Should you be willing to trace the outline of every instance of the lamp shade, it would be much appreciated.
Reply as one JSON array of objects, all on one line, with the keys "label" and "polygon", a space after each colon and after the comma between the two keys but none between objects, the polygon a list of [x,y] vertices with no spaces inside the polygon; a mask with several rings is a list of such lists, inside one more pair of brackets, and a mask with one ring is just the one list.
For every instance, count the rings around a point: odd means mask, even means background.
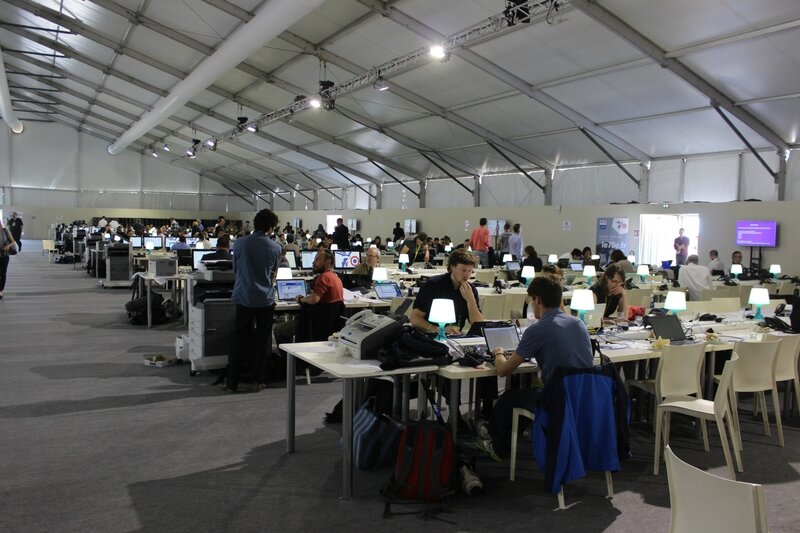
[{"label": "lamp shade", "polygon": [[455,309],[453,300],[447,299],[434,299],[432,303],[430,312],[427,319],[431,322],[439,324],[450,324],[456,321]]},{"label": "lamp shade", "polygon": [[573,292],[572,298],[570,304],[570,309],[581,311],[585,311],[594,310],[594,303],[593,292],[588,289],[578,289]]},{"label": "lamp shade", "polygon": [[585,265],[583,271],[583,276],[587,277],[588,278],[592,277],[596,277],[597,273],[594,265]]},{"label": "lamp shade", "polygon": [[535,277],[535,269],[533,266],[527,265],[523,267],[520,275],[522,278],[531,279]]},{"label": "lamp shade", "polygon": [[409,255],[407,254],[400,254],[398,260],[399,263],[404,264],[408,264],[409,262]]},{"label": "lamp shade", "polygon": [[362,241],[356,241],[352,244],[357,247],[361,247],[363,245]]},{"label": "lamp shade", "polygon": [[387,245],[386,243],[387,248],[393,248],[394,246],[394,242],[390,240],[391,241],[387,241]]},{"label": "lamp shade", "polygon": [[292,279],[292,272],[290,268],[286,267],[279,267],[277,273],[277,279],[281,280]]},{"label": "lamp shade", "polygon": [[649,269],[648,265],[644,264],[640,264],[637,268],[637,275],[644,276],[650,275],[649,274]]},{"label": "lamp shade", "polygon": [[730,271],[731,275],[740,275],[743,273],[743,269],[741,264],[732,264],[730,268]]},{"label": "lamp shade", "polygon": [[627,256],[627,260],[631,263],[635,263],[636,262],[635,257],[635,255],[631,254]]},{"label": "lamp shade", "polygon": [[331,251],[335,251],[339,249],[337,243],[336,245],[335,243],[330,245],[330,249]]},{"label": "lamp shade", "polygon": [[769,273],[772,274],[781,274],[781,268],[780,264],[771,264],[769,269]]},{"label": "lamp shade", "polygon": [[513,261],[513,256],[510,254],[504,254],[502,260],[505,264],[505,262]]},{"label": "lamp shade", "polygon": [[366,241],[367,243],[371,243],[372,242],[372,238],[367,238]]},{"label": "lamp shade", "polygon": [[319,244],[323,241],[322,240],[321,238],[317,238],[316,241],[317,244]]},{"label": "lamp shade", "polygon": [[751,289],[748,301],[749,304],[754,305],[765,305],[769,304],[769,293],[767,288],[755,287]]},{"label": "lamp shade", "polygon": [[558,261],[558,256],[555,254],[549,254],[548,259],[548,263],[553,264],[557,263]]},{"label": "lamp shade", "polygon": [[591,260],[595,261],[600,259],[600,256],[596,254],[595,254],[591,256]]},{"label": "lamp shade", "polygon": [[372,281],[384,281],[388,280],[388,270],[384,267],[375,267],[373,270]]},{"label": "lamp shade", "polygon": [[150,251],[154,250],[154,243],[150,242],[146,242],[145,245],[145,249]]},{"label": "lamp shade", "polygon": [[373,244],[370,244],[369,248],[377,248],[377,245]]},{"label": "lamp shade", "polygon": [[451,252],[453,247],[449,244],[444,247],[444,251],[447,253]]},{"label": "lamp shade", "polygon": [[685,292],[681,291],[668,291],[664,304],[664,308],[673,311],[679,311],[686,310],[686,296]]}]

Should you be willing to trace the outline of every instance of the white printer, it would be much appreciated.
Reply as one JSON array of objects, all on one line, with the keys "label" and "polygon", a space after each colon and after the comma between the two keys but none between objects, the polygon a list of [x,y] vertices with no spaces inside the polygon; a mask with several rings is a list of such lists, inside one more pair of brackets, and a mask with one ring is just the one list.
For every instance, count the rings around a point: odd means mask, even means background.
[{"label": "white printer", "polygon": [[347,348],[350,355],[357,359],[376,359],[378,348],[390,337],[402,328],[402,324],[389,317],[376,314],[369,310],[364,310],[349,318],[346,324],[339,334],[339,343]]}]

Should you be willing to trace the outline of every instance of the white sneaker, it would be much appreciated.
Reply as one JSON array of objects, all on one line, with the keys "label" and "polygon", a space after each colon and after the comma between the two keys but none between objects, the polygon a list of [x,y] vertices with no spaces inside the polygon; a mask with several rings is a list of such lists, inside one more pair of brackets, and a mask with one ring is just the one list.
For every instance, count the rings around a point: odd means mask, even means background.
[{"label": "white sneaker", "polygon": [[469,496],[477,496],[482,495],[484,491],[482,482],[474,472],[466,465],[464,465],[459,468],[459,473],[461,477],[461,488],[464,493]]}]

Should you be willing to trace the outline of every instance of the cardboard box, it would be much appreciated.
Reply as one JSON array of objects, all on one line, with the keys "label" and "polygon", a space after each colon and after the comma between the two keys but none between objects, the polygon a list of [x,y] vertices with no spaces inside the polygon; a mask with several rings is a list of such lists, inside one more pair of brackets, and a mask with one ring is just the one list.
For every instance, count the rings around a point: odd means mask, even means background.
[{"label": "cardboard box", "polygon": [[153,356],[145,357],[144,362],[144,366],[160,367],[164,367],[172,365],[177,363],[177,357],[173,355],[157,355]]}]

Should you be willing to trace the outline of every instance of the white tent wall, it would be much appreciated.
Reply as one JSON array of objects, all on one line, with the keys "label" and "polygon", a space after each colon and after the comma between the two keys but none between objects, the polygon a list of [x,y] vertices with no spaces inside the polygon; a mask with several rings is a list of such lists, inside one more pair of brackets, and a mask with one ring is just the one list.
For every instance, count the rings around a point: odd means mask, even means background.
[{"label": "white tent wall", "polygon": [[[553,182],[553,205],[585,205],[615,203],[626,203],[632,201],[639,201],[639,190],[635,183],[616,166],[607,165],[593,167],[559,170],[555,172]],[[625,165],[626,170],[632,174],[638,181],[641,177],[638,165]]]},{"label": "white tent wall", "polygon": [[669,203],[680,202],[682,193],[681,184],[681,175],[683,162],[679,159],[673,159],[669,160],[661,160],[652,162],[649,174],[648,185],[648,195],[649,201],[659,203],[665,202]]},{"label": "white tent wall", "polygon": [[[542,190],[531,182],[527,177],[516,174],[512,175],[483,176],[481,187],[481,204],[488,207],[505,206],[523,206],[544,205],[544,194]],[[546,179],[542,171],[530,173],[533,179],[544,187]]]},{"label": "white tent wall", "polygon": [[[473,195],[450,179],[437,179],[428,181],[425,206],[428,208],[453,208],[457,207],[466,208],[474,207],[474,202]],[[476,184],[474,178],[463,178],[458,180],[472,191]]]},{"label": "white tent wall", "polygon": [[65,190],[77,190],[81,188],[78,176],[78,166],[80,158],[81,135],[75,130],[58,124],[40,123],[26,123],[23,134],[13,136],[7,128],[4,137],[10,137],[10,153],[8,159],[9,176],[8,185],[15,187]]},{"label": "white tent wall", "polygon": [[[403,186],[397,183],[384,183],[381,193],[382,195],[382,209],[392,209],[419,208],[419,201],[418,197]],[[417,183],[411,182],[406,184],[413,190],[418,192],[420,187]]]}]

